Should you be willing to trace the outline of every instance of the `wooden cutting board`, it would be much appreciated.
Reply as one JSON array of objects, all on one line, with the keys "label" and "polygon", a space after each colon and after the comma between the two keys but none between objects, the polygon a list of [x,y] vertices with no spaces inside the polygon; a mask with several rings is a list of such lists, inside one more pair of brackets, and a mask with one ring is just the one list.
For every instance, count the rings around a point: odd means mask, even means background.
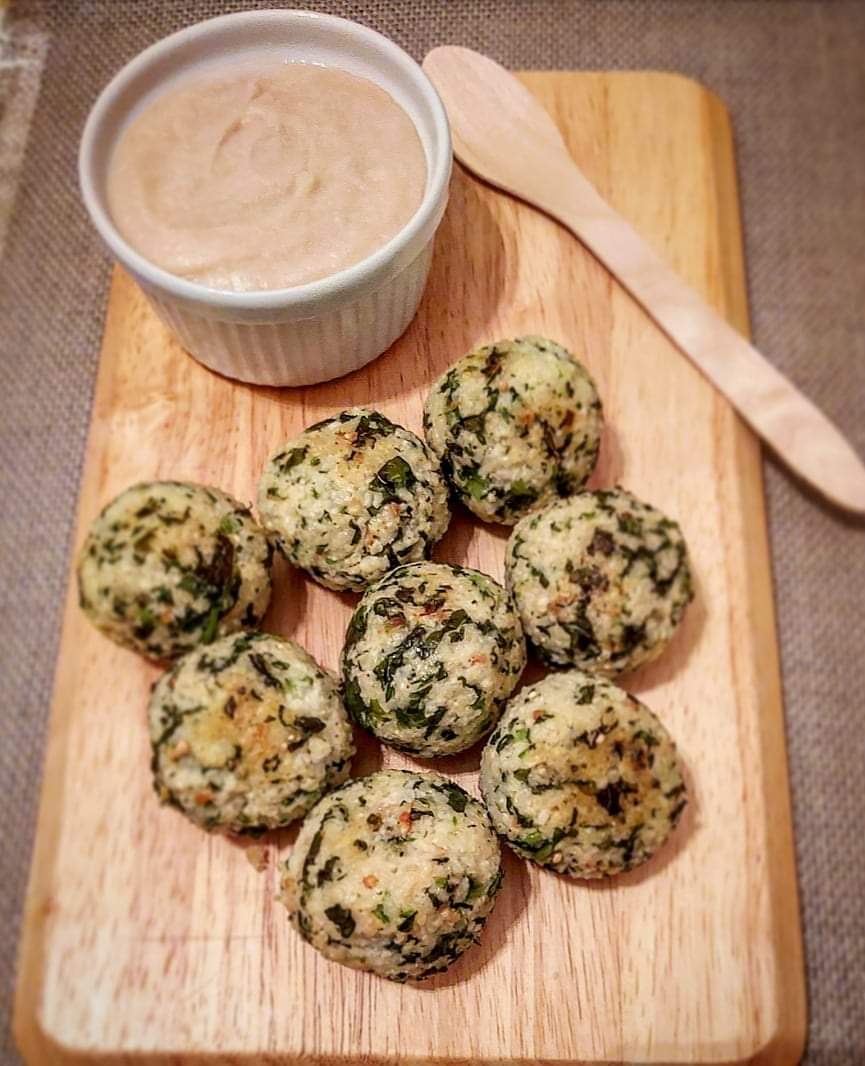
[{"label": "wooden cutting board", "polygon": [[[256,873],[241,844],[203,833],[155,802],[150,783],[144,707],[156,670],[99,636],[80,615],[70,586],[58,667],[39,824],[20,960],[15,1030],[28,1062],[305,1063],[795,1063],[802,1049],[805,1023],[802,962],[778,663],[758,445],[732,412],[587,253],[554,223],[457,171],[422,310],[404,337],[372,366],[340,381],[302,390],[263,389],[232,383],[201,368],[171,341],[130,279],[118,272],[113,281],[82,489],[76,547],[100,506],[135,480],[163,477],[208,481],[251,501],[260,467],[273,448],[305,425],[350,404],[370,404],[419,432],[423,399],[433,376],[475,344],[528,332],[548,334],[579,354],[598,381],[609,423],[594,484],[622,483],[680,519],[691,548],[698,594],[668,655],[626,682],[665,719],[679,741],[693,802],[668,848],[646,867],[602,885],[571,882],[507,857],[505,888],[482,941],[447,974],[421,986],[400,986],[326,962],[294,934],[277,902],[276,860],[291,848],[291,831],[267,843],[268,868]],[[674,74],[529,74],[524,81],[553,112],[576,158],[601,191],[668,256],[683,275],[744,332],[748,325],[731,130],[724,108],[710,92]],[[324,663],[334,668],[354,598],[325,590],[280,566],[269,627],[300,640]],[[501,575],[506,530],[483,527],[460,513],[435,556]],[[477,751],[442,762],[444,771],[475,789]],[[412,762],[366,743],[357,770]]]}]

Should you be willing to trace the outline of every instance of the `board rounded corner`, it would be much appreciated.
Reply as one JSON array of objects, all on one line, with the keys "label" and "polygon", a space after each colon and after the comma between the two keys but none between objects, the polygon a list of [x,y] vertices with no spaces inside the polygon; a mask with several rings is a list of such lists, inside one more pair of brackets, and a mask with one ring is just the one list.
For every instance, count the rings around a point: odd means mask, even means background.
[{"label": "board rounded corner", "polygon": [[24,1063],[30,1066],[70,1066],[84,1062],[88,1049],[74,1046],[61,1038],[46,1021],[38,1003],[29,999],[23,1000],[19,998],[15,1003],[12,1020],[12,1033],[15,1045],[21,1056]]},{"label": "board rounded corner", "polygon": [[731,111],[729,106],[717,90],[696,76],[678,71],[657,69],[638,72],[641,77],[648,77],[684,88],[690,93],[704,98],[710,102],[725,118],[729,123]]}]

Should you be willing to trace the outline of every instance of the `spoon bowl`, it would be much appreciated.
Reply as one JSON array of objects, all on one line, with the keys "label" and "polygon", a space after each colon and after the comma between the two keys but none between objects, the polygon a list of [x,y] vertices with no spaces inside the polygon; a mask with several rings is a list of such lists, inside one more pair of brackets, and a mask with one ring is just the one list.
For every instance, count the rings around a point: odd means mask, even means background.
[{"label": "spoon bowl", "polygon": [[[464,47],[446,46],[433,49],[423,61],[423,68],[438,90],[449,116],[458,115],[458,121],[451,120],[455,154],[463,164],[489,183],[522,197],[525,189],[525,163],[533,158],[558,161],[560,165],[570,168],[574,165],[560,131],[546,109],[513,75],[491,59]],[[520,155],[508,155],[501,148],[519,141]],[[503,106],[490,108],[491,98]]]}]

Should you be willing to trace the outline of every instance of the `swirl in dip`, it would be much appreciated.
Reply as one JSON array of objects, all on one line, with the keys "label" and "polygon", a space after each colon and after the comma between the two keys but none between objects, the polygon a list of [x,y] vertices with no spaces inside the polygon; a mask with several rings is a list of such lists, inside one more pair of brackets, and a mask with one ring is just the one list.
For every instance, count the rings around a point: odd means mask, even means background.
[{"label": "swirl in dip", "polygon": [[164,269],[216,289],[246,291],[298,286],[332,274],[361,261],[395,236],[417,211],[423,197],[427,173],[424,152],[412,120],[385,90],[365,79],[335,68],[292,63],[261,70],[238,66],[210,78],[187,83],[155,99],[138,114],[122,134],[109,164],[108,203],[116,227],[137,252]]}]

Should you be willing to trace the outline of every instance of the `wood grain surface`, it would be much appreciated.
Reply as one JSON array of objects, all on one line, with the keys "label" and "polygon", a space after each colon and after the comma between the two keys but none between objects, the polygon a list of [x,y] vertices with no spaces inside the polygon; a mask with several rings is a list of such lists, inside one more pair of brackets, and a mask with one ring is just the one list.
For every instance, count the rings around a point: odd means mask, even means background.
[{"label": "wood grain surface", "polygon": [[[258,874],[239,843],[203,833],[155,801],[149,780],[145,704],[156,670],[105,640],[82,618],[70,586],[57,674],[41,808],[21,952],[15,1026],[28,1062],[303,1063],[795,1063],[805,1038],[804,988],[777,652],[758,446],[728,406],[578,243],[555,223],[457,171],[422,310],[404,337],[371,367],[336,382],[293,392],[234,384],[201,368],[174,345],[128,277],[114,277],[81,495],[76,547],[100,506],[134,480],[166,476],[212,482],[250,501],[265,456],[288,435],[347,404],[370,404],[417,431],[428,383],[452,361],[481,342],[528,332],[549,334],[579,354],[597,379],[609,422],[594,484],[621,483],[680,519],[691,549],[698,594],[669,653],[625,682],[660,714],[678,740],[693,800],[670,845],[645,867],[606,884],[582,885],[506,858],[506,886],[482,940],[450,972],[420,986],[400,986],[326,962],[292,932],[278,903],[276,861],[291,848],[292,831],[266,842],[268,867]],[[723,106],[702,87],[672,74],[551,74],[523,77],[552,112],[578,162],[604,195],[672,260],[673,265],[740,329],[748,330],[731,130]],[[268,627],[301,640],[325,665],[335,666],[354,597],[328,592],[280,565]],[[501,575],[506,531],[458,515],[435,556]],[[355,764],[359,772],[412,761],[367,743]],[[475,791],[476,751],[440,762],[440,767]]]}]

